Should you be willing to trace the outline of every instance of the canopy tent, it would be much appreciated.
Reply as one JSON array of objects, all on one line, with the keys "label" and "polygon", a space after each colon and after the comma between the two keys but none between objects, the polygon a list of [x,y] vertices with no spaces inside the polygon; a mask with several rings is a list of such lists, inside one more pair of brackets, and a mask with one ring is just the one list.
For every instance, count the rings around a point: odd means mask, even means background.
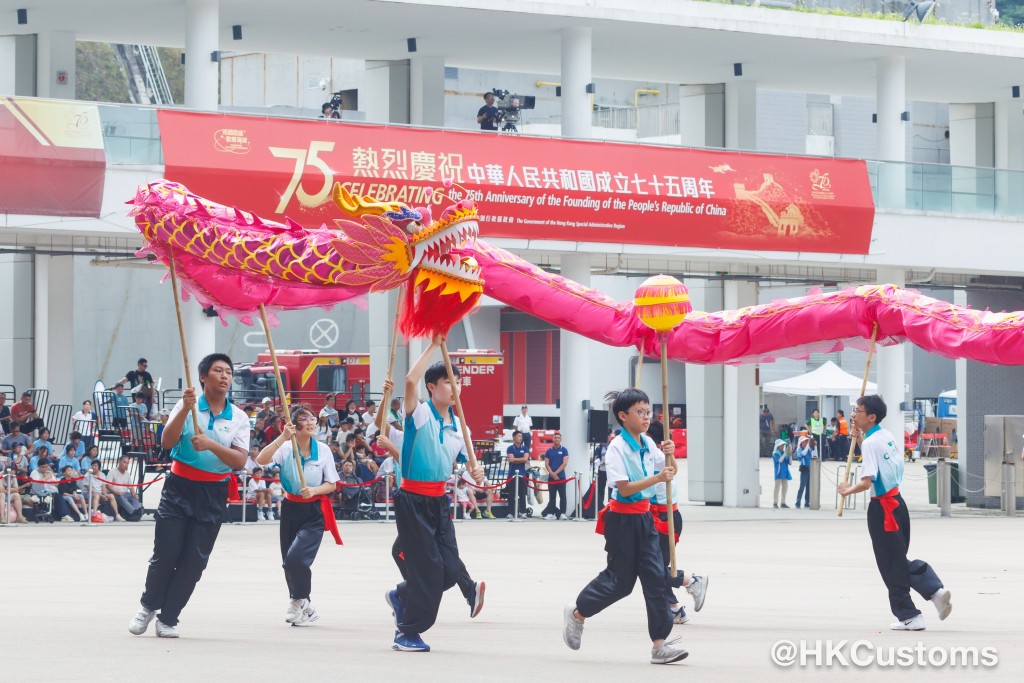
[{"label": "canopy tent", "polygon": [[[845,372],[833,362],[829,361],[818,368],[805,374],[790,378],[766,383],[762,387],[764,392],[806,396],[841,396],[860,397],[862,378]],[[866,394],[877,394],[877,384],[868,381]]]}]

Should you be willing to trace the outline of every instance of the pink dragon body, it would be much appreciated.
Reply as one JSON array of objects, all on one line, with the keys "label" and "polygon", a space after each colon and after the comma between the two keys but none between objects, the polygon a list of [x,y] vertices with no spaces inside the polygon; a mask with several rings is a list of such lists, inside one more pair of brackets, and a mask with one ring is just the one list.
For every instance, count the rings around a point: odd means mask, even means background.
[{"label": "pink dragon body", "polygon": [[[408,304],[435,313],[450,300],[469,306],[482,288],[487,295],[567,330],[609,345],[641,347],[647,355],[658,355],[658,336],[638,319],[631,303],[622,303],[539,268],[510,253],[477,240],[476,208],[464,201],[449,206],[435,222],[427,209],[380,203],[336,190],[335,202],[354,219],[337,221],[335,226],[309,230],[290,222],[286,226],[194,196],[178,184],[162,182],[140,189],[132,203],[137,224],[151,252],[166,263],[173,257],[186,287],[201,301],[249,322],[261,302],[272,310],[331,305],[371,292],[389,290],[407,282],[421,297]],[[705,364],[764,362],[851,347],[865,348],[877,322],[879,344],[888,345],[908,341],[938,355],[1004,365],[1024,364],[1024,314],[971,310],[890,285],[870,285],[829,293],[818,293],[732,311],[691,313],[668,337],[668,356],[677,361]]]}]

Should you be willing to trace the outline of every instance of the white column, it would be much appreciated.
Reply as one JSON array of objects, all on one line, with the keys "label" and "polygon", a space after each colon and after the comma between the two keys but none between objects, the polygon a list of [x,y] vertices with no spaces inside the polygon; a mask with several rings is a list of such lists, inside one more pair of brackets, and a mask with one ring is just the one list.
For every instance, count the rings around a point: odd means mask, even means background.
[{"label": "white column", "polygon": [[[876,98],[877,120],[877,156],[880,161],[902,162],[906,160],[906,127],[909,123],[901,120],[901,114],[907,110],[906,95],[906,78],[905,59],[900,56],[880,57],[877,62]],[[903,208],[906,201],[906,168],[901,164],[886,164],[882,163],[879,172],[879,205],[885,208]]]},{"label": "white column", "polygon": [[410,95],[410,124],[440,127],[444,127],[445,107],[444,97],[445,89],[445,61],[443,57],[415,57],[410,60],[410,75],[409,79]]},{"label": "white column", "polygon": [[570,138],[591,138],[592,116],[591,95],[586,92],[586,86],[591,82],[592,74],[591,64],[592,60],[591,29],[587,27],[575,27],[561,30],[561,118],[562,136]]},{"label": "white column", "polygon": [[219,50],[219,0],[186,0],[185,73],[185,104],[187,108],[214,111],[218,109],[219,101],[219,64],[211,60],[211,53]]},{"label": "white column", "polygon": [[737,81],[725,83],[725,147],[729,149],[757,150],[756,131],[756,83],[748,81]]},{"label": "white column", "polygon": [[[876,347],[877,363],[877,377],[878,392],[886,403],[888,415],[881,425],[886,429],[899,438],[903,433],[903,422],[899,403],[906,401],[906,356],[904,344],[885,347]],[[905,283],[905,273],[904,269],[878,268],[876,272],[876,279],[879,284],[893,284],[903,287]]]},{"label": "white column", "polygon": [[[687,418],[687,452],[688,498],[692,501],[716,505],[722,504],[724,500],[723,433],[723,365],[699,365],[687,364],[685,373]],[[703,280],[686,280],[694,310],[705,311],[718,311],[723,309],[722,284]]]},{"label": "white column", "polygon": [[680,145],[692,147],[725,147],[725,88],[723,84],[711,84],[707,85],[680,85]]},{"label": "white column", "polygon": [[[43,98],[68,99],[75,99],[75,68],[76,64],[75,33],[65,31],[49,31],[37,34],[36,95]],[[64,75],[63,83],[58,79],[59,73]]]},{"label": "white column", "polygon": [[[759,500],[759,447],[758,416],[759,392],[756,383],[756,364],[723,367],[723,477],[724,483],[723,504],[728,507],[757,507]],[[726,281],[724,285],[724,310],[733,310],[757,304],[757,284],[753,282]]]},{"label": "white column", "polygon": [[[392,335],[394,331],[397,297],[397,289],[390,292],[376,293],[368,295],[370,372],[370,385],[367,390],[372,393],[381,392],[383,383],[387,373]],[[401,396],[404,392],[404,379],[408,366],[405,362],[406,352],[404,338],[399,334],[393,379],[395,383],[395,396]]]},{"label": "white column", "polygon": [[74,261],[72,256],[51,257],[44,255],[34,255],[34,351],[33,386],[49,390],[49,404],[62,403],[77,405],[87,397],[74,397],[75,324],[74,315]]},{"label": "white column", "polygon": [[[204,357],[217,351],[216,344],[216,328],[219,323],[218,318],[206,316],[202,308],[194,298],[187,302],[181,302],[183,321],[190,365],[189,370],[195,387],[199,388],[198,365]],[[182,373],[182,386],[185,386],[184,378],[186,374]],[[170,388],[164,385],[163,389]],[[267,334],[273,334],[272,330]]]},{"label": "white column", "polygon": [[[1024,171],[1024,114],[1022,114],[1023,99],[1018,98],[996,102],[994,106],[994,166],[998,169],[1008,169],[1014,171]],[[996,208],[998,213],[1013,213],[1017,215],[1024,211],[1024,174],[1020,173],[997,172],[996,181]]]},{"label": "white column", "polygon": [[360,91],[360,106],[365,112],[367,122],[384,123],[410,123],[410,60],[384,61],[367,60],[364,67],[365,71],[363,86]]},{"label": "white column", "polygon": [[[0,319],[8,322],[0,327],[0,371],[1,383],[14,385],[19,392],[34,384],[34,328],[27,324],[10,324],[14,321],[25,320],[26,313],[23,306],[18,306],[13,296],[2,296],[0,300]],[[22,253],[0,254],[0,291],[12,293],[18,291],[20,296],[24,296],[30,285],[34,286],[35,279],[33,275],[33,256]]]},{"label": "white column", "polygon": [[[589,396],[590,365],[589,358],[589,341],[581,336],[562,329],[560,337],[560,429],[563,444],[569,452],[569,462],[565,472],[580,472],[583,476],[580,489],[585,492],[589,486],[589,456],[587,436],[587,414],[583,408],[583,403]],[[590,256],[583,254],[566,254],[561,257],[561,276],[585,286],[590,286]],[[576,501],[576,488],[571,484],[567,488],[568,508],[572,510]]]}]

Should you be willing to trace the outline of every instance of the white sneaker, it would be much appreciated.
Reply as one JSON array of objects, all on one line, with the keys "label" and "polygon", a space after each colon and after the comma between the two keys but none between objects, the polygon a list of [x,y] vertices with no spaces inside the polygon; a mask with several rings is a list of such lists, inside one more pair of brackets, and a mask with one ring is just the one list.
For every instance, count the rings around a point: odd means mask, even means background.
[{"label": "white sneaker", "polygon": [[306,600],[302,599],[292,599],[286,613],[285,621],[289,623],[294,623],[306,607]]},{"label": "white sneaker", "polygon": [[304,607],[298,616],[296,620],[292,622],[292,626],[306,626],[320,618],[318,613],[310,601],[304,599]]},{"label": "white sneaker", "polygon": [[676,638],[672,640],[664,642],[661,646],[656,649],[652,650],[651,664],[669,664],[684,659],[688,656],[688,652],[679,645],[680,638]]},{"label": "white sneaker", "polygon": [[581,645],[581,638],[584,626],[584,623],[575,617],[574,613],[576,609],[576,605],[567,605],[564,609],[563,616],[564,616],[563,639],[567,646],[574,650],[579,650]]},{"label": "white sneaker", "polygon": [[951,591],[945,588],[941,588],[929,599],[935,606],[940,620],[944,620],[948,617],[952,610],[951,597]]},{"label": "white sneaker", "polygon": [[677,610],[672,610],[673,620],[673,624],[684,624],[688,622],[690,618],[686,613],[684,608],[680,605]]},{"label": "white sneaker", "polygon": [[694,598],[694,611],[699,612],[702,608],[705,600],[706,592],[709,580],[708,576],[693,575],[690,584],[684,588]]},{"label": "white sneaker", "polygon": [[922,631],[926,629],[925,622],[923,614],[919,614],[911,619],[896,622],[890,625],[890,630],[903,631]]},{"label": "white sneaker", "polygon": [[61,522],[66,523],[73,523],[74,519],[69,515],[65,515],[61,520]]},{"label": "white sneaker", "polygon": [[554,520],[556,519],[555,515],[549,513],[549,514],[544,515],[543,519],[548,520]]},{"label": "white sneaker", "polygon": [[130,621],[129,626],[129,632],[135,635],[142,635],[147,631],[150,624],[155,617],[156,611],[151,611],[141,606],[140,609]]},{"label": "white sneaker", "polygon": [[115,521],[120,522],[125,522],[125,519],[119,515],[118,515],[115,517]]},{"label": "white sneaker", "polygon": [[176,626],[170,626],[165,624],[157,618],[156,621],[156,636],[163,638],[178,638],[179,634]]}]

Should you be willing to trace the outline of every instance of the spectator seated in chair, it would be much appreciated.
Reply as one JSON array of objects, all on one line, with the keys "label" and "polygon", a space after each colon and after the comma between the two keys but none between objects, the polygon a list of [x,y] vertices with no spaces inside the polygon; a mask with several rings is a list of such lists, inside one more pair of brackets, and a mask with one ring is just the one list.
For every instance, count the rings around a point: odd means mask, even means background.
[{"label": "spectator seated in chair", "polygon": [[340,489],[341,509],[349,513],[356,511],[358,507],[358,501],[359,489],[356,485],[364,482],[355,472],[355,467],[354,462],[350,460],[343,461],[340,483],[348,485]]},{"label": "spectator seated in chair", "polygon": [[72,518],[76,521],[83,521],[87,512],[87,507],[85,501],[79,490],[79,481],[74,480],[81,475],[71,466],[67,465],[61,471],[61,480],[58,486],[58,492],[63,498]]},{"label": "spectator seated in chair", "polygon": [[[33,480],[31,487],[36,522],[45,521],[60,521],[66,518],[70,521],[69,511],[63,497],[59,494],[58,481],[48,458],[43,457],[39,459],[37,466],[32,472],[29,478]],[[40,481],[49,481],[53,484],[35,483]]]},{"label": "spectator seated in chair", "polygon": [[9,504],[6,504],[8,495],[4,477],[0,477],[0,524],[15,523],[27,523],[27,519],[23,515],[23,507],[21,497],[16,491],[12,491],[10,497]]},{"label": "spectator seated in chair", "polygon": [[89,479],[90,510],[94,511],[98,510],[102,512],[106,509],[110,511],[109,516],[115,520],[121,522],[126,521],[120,515],[117,504],[117,497],[108,490],[106,485],[100,479],[105,478],[98,460],[94,460],[91,464],[90,471],[91,476]]},{"label": "spectator seated in chair", "polygon": [[32,452],[38,452],[39,447],[46,447],[47,451],[47,457],[53,459],[55,447],[53,443],[50,439],[50,433],[48,429],[44,427],[39,432],[39,436],[32,445]]},{"label": "spectator seated in chair", "polygon": [[32,444],[32,439],[28,436],[22,433],[21,429],[21,425],[17,423],[13,423],[10,428],[9,433],[0,442],[0,451],[9,456],[13,453],[15,445],[20,444],[27,448]]},{"label": "spectator seated in chair", "polygon": [[105,485],[108,492],[115,497],[118,511],[123,518],[128,521],[139,521],[143,513],[143,508],[134,488],[126,485],[135,483],[128,471],[131,458],[124,454],[119,459],[116,467],[109,472],[106,478],[113,483]]},{"label": "spectator seated in chair", "polygon": [[38,415],[35,407],[31,402],[31,392],[23,392],[20,402],[11,407],[11,417],[14,424],[20,425],[21,431],[24,435],[31,435],[35,430],[40,429],[44,426],[43,420]]}]

